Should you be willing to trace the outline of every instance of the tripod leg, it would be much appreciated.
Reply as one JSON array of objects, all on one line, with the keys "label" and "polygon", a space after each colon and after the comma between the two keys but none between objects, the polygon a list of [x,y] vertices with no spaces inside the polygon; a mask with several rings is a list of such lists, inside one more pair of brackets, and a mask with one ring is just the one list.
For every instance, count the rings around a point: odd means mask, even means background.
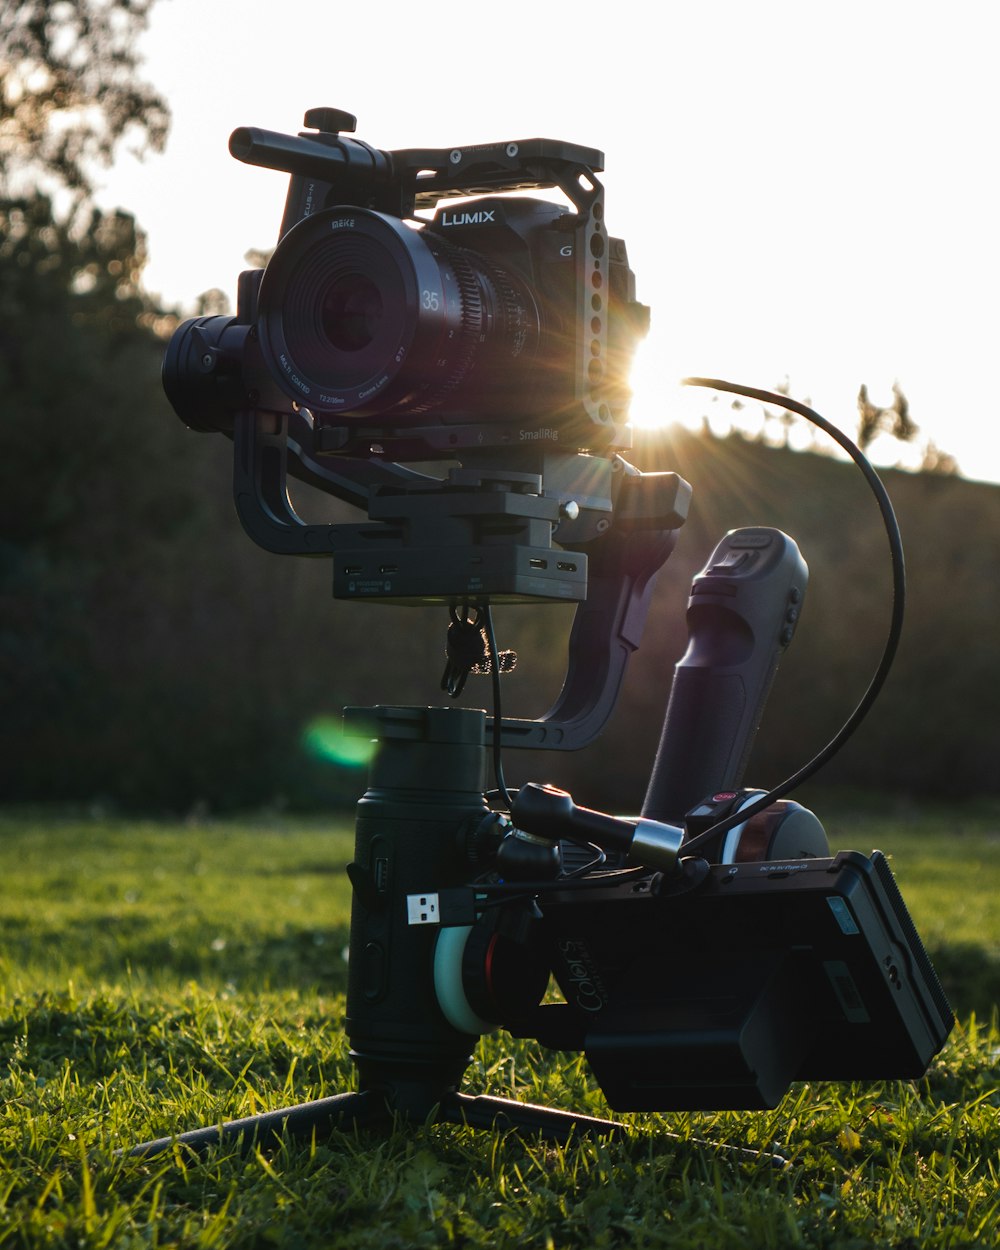
[{"label": "tripod leg", "polygon": [[377,1124],[389,1118],[383,1097],[371,1091],[345,1093],[306,1103],[154,1140],[136,1146],[127,1152],[128,1156],[147,1158],[171,1149],[176,1142],[199,1154],[218,1146],[238,1145],[241,1154],[247,1154],[256,1143],[265,1144],[268,1138],[286,1135],[297,1140],[307,1140],[315,1133],[320,1139],[335,1129]]},{"label": "tripod leg", "polygon": [[513,1130],[526,1135],[539,1135],[546,1140],[564,1144],[574,1137],[598,1136],[622,1139],[628,1134],[625,1126],[614,1121],[562,1111],[537,1105],[486,1096],[474,1096],[456,1093],[443,1100],[437,1119],[475,1128],[500,1131]]},{"label": "tripod leg", "polygon": [[[473,1128],[504,1132],[510,1130],[527,1135],[539,1135],[543,1140],[566,1145],[573,1137],[603,1137],[621,1141],[627,1139],[630,1130],[620,1122],[567,1112],[541,1106],[485,1096],[473,1096],[455,1093],[442,1102],[438,1117],[439,1121],[468,1125]],[[789,1161],[779,1154],[713,1142],[698,1138],[683,1139],[674,1133],[659,1134],[698,1151],[707,1151],[739,1163],[764,1162],[782,1170]]]}]

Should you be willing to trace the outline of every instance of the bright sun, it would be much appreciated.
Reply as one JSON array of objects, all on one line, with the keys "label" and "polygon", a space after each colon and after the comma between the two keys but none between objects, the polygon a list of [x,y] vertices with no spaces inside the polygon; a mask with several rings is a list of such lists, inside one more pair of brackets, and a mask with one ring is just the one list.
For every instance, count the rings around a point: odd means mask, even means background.
[{"label": "bright sun", "polygon": [[677,363],[669,360],[665,368],[662,357],[648,340],[638,345],[631,373],[632,399],[629,412],[629,421],[635,428],[656,429],[678,424],[690,429],[700,429],[705,399],[692,398],[690,390],[682,385],[679,372],[674,375],[671,369]]}]

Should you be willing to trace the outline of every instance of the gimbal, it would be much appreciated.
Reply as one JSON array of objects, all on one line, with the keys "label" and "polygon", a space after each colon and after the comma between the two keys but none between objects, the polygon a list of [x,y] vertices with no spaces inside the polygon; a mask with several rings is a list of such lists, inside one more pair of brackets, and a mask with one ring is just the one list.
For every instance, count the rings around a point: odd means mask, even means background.
[{"label": "gimbal", "polygon": [[[233,155],[292,173],[279,247],[267,270],[242,276],[236,317],[197,317],[174,332],[164,364],[164,388],[182,421],[233,438],[235,508],[250,538],[270,552],[331,558],[335,598],[448,607],[464,645],[451,648],[444,686],[456,696],[472,663],[492,669],[495,713],[453,706],[347,709],[346,728],[378,743],[357,813],[346,1027],[359,1084],[356,1091],[138,1145],[131,1153],[145,1157],[178,1142],[195,1150],[283,1133],[304,1137],[347,1126],[437,1119],[566,1139],[575,1133],[622,1134],[620,1123],[460,1092],[476,1037],[499,1027],[557,1050],[582,1051],[614,1111],[773,1107],[792,1081],[921,1076],[954,1020],[883,856],[830,851],[813,813],[784,798],[802,773],[771,792],[743,789],[743,774],[778,662],[797,629],[808,573],[794,540],[777,530],[755,526],[727,533],[693,581],[687,609],[688,647],[676,666],[656,761],[639,816],[619,818],[580,807],[553,787],[523,785],[511,800],[498,763],[503,748],[574,749],[593,741],[612,715],[629,657],[639,644],[655,581],[686,519],[691,487],[673,472],[641,473],[623,458],[622,366],[641,319],[623,249],[604,229],[599,153],[546,140],[385,154],[344,136],[354,119],[323,109],[305,119],[318,133],[290,137],[240,130],[232,138]],[[565,683],[551,710],[536,721],[502,716],[492,604],[542,602],[575,604]],[[399,223],[422,199],[558,186],[575,206],[566,214],[489,198],[420,229]],[[367,512],[366,522],[316,525],[301,520],[288,498],[289,474]],[[529,419],[504,421],[505,369],[516,372]],[[565,420],[547,419],[538,395],[556,396]],[[491,755],[501,801],[491,807],[486,792]],[[868,694],[873,697],[891,662],[895,635]],[[842,437],[795,401],[766,396],[807,416]],[[446,460],[440,476],[412,466]]]}]

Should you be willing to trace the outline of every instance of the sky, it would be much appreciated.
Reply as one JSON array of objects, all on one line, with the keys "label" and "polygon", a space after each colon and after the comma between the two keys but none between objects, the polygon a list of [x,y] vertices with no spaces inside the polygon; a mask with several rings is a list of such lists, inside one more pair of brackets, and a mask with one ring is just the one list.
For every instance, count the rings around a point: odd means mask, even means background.
[{"label": "sky", "polygon": [[[295,134],[307,108],[328,104],[358,116],[357,137],[378,148],[443,147],[543,136],[597,148],[605,153],[606,217],[610,233],[626,240],[639,298],[652,307],[651,330],[636,367],[634,415],[645,423],[691,420],[707,410],[705,394],[681,390],[679,378],[698,373],[768,389],[781,384],[850,433],[856,428],[856,395],[863,381],[876,403],[888,404],[898,382],[921,431],[975,479],[1000,482],[1000,397],[993,376],[1000,339],[1000,160],[998,156],[1000,5],[988,0],[953,0],[949,3],[675,0],[465,2],[428,8],[391,0],[336,5],[315,0],[157,0],[143,41],[144,75],[166,98],[174,116],[166,153],[139,161],[124,153],[102,179],[100,202],[132,211],[150,241],[146,285],[169,305],[189,310],[199,293],[217,286],[232,296],[247,251],[275,245],[287,180],[285,174],[243,166],[227,153],[230,131],[246,124]],[[892,464],[903,452],[897,443],[872,448],[875,461]]]}]

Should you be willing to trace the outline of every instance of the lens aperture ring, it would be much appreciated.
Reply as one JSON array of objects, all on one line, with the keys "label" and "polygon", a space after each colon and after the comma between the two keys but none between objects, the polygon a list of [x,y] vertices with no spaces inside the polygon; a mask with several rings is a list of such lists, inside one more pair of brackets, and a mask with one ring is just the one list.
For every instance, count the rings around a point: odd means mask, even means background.
[{"label": "lens aperture ring", "polygon": [[[504,380],[503,374],[508,362],[535,351],[539,326],[534,301],[503,267],[479,252],[467,249],[428,231],[422,237],[442,273],[453,277],[459,293],[460,309],[457,339],[452,345],[447,376],[409,412],[424,413],[440,405],[450,395],[471,382],[481,403],[478,387],[490,387]],[[454,320],[449,318],[448,336],[456,335]]]}]

